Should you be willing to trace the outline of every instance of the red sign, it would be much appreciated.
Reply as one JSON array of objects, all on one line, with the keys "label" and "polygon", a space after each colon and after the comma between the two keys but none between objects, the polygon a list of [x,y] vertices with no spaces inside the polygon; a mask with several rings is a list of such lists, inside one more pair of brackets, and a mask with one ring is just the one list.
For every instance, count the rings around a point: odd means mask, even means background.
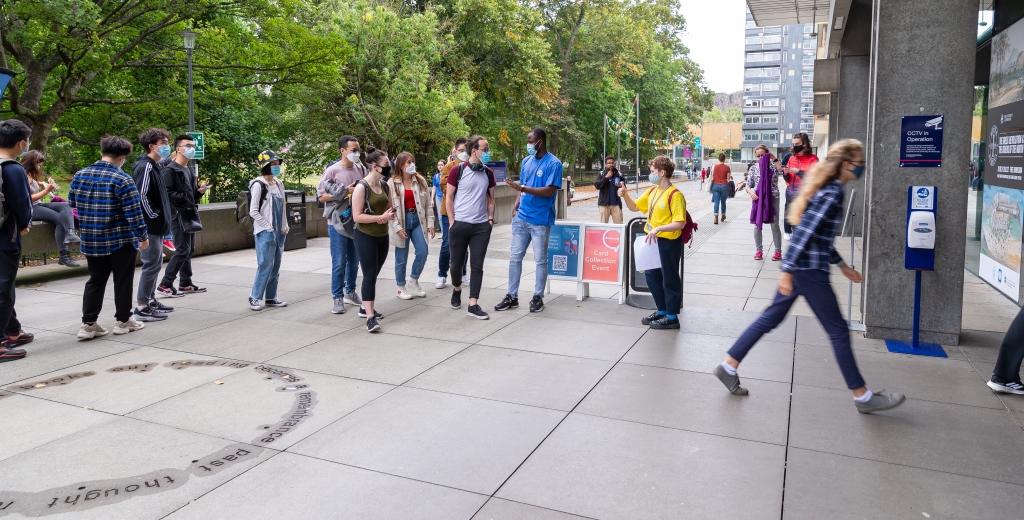
[{"label": "red sign", "polygon": [[605,229],[593,228],[588,225],[586,229],[583,251],[583,263],[582,282],[591,282],[621,283],[620,249],[622,242],[622,228]]}]

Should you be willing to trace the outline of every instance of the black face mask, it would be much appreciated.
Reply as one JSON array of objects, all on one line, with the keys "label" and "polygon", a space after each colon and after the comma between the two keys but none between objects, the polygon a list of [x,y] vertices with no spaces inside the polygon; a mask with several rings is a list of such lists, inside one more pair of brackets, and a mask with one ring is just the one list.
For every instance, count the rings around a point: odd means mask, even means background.
[{"label": "black face mask", "polygon": [[382,176],[386,179],[389,179],[391,174],[392,168],[393,167],[389,165],[387,166],[381,167],[381,172]]},{"label": "black face mask", "polygon": [[792,146],[793,153],[800,153],[804,150],[804,146],[802,145],[796,145]]}]

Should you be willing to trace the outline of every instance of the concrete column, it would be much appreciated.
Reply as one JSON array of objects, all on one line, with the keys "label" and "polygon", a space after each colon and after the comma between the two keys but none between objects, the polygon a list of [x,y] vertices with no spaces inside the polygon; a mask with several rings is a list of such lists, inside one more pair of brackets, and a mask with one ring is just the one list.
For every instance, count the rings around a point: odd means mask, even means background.
[{"label": "concrete column", "polygon": [[[866,143],[868,130],[867,118],[870,69],[871,31],[872,24],[871,13],[871,5],[869,0],[855,0],[851,5],[840,47],[840,68],[841,88],[836,97],[835,104],[830,115],[830,120],[834,118],[836,131],[832,134],[831,141],[852,138]],[[855,233],[859,236],[863,235],[866,207],[866,197],[864,180],[849,183],[845,189],[849,197],[856,188],[856,198],[853,202],[857,207],[858,218]],[[858,258],[855,265],[863,265],[862,259]],[[819,150],[820,157],[824,157],[826,152]]]},{"label": "concrete column", "polygon": [[[934,185],[938,187],[936,271],[924,273],[921,322],[922,341],[957,345],[960,333],[964,263],[966,202],[962,172],[969,162],[978,4],[961,0],[872,0],[872,39],[867,124],[868,172],[864,180],[868,204],[865,240],[864,320],[869,338],[911,339],[914,273],[904,269],[906,193],[910,185]],[[945,115],[942,168],[899,168],[900,125],[902,115]]]}]

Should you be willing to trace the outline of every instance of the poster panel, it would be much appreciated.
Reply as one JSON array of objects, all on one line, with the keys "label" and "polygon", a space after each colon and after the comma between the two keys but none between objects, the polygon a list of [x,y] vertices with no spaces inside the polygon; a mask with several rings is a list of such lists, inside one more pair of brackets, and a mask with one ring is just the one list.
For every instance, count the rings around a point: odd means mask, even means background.
[{"label": "poster panel", "polygon": [[621,284],[622,278],[622,254],[624,227],[620,225],[610,225],[586,224],[581,278],[582,282]]},{"label": "poster panel", "polygon": [[579,244],[581,233],[582,224],[556,223],[551,229],[547,245],[548,267],[548,278],[555,279],[578,280],[579,274]]}]

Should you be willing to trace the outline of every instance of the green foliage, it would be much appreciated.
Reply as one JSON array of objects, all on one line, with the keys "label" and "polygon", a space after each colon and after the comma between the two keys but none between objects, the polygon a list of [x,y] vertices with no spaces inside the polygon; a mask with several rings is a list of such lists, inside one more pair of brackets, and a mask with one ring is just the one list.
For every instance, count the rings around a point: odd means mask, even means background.
[{"label": "green foliage", "polygon": [[725,122],[726,119],[719,107],[715,106],[710,109],[705,111],[701,119],[702,122]]},{"label": "green foliage", "polygon": [[743,116],[742,111],[739,107],[731,107],[727,109],[724,117],[727,122],[738,122],[742,121]]}]

